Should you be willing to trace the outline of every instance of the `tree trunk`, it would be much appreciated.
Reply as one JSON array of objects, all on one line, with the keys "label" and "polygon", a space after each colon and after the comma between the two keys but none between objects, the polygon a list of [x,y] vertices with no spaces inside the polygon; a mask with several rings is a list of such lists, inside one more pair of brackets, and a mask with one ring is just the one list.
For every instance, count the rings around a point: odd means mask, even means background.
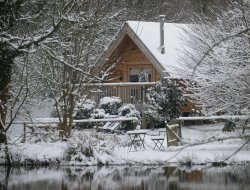
[{"label": "tree trunk", "polygon": [[[7,104],[10,97],[9,94],[9,86],[11,79],[11,64],[6,63],[3,57],[4,57],[4,55],[0,56],[0,120],[1,118],[0,127],[0,143],[4,143],[5,135],[5,131],[4,126],[6,118],[7,108]],[[0,53],[2,53],[1,50]],[[12,63],[12,60],[11,61]]]},{"label": "tree trunk", "polygon": [[69,124],[68,129],[69,127],[68,131],[69,129],[69,135],[71,135],[71,133],[73,126],[73,122],[74,118],[73,117],[75,105],[75,99],[74,95],[71,94],[69,98],[70,103],[69,106],[70,104],[69,113]]},{"label": "tree trunk", "polygon": [[10,97],[9,92],[9,85],[11,81],[11,71],[14,59],[18,54],[18,52],[14,50],[14,51],[10,49],[4,45],[0,43],[0,120],[1,118],[0,127],[0,143],[4,143],[5,145],[5,151],[6,165],[10,166],[11,165],[11,161],[8,148],[7,136],[6,133],[7,131],[4,126],[6,121],[7,108],[7,104]]},{"label": "tree trunk", "polygon": [[4,137],[5,137],[4,141],[5,139],[5,165],[9,167],[11,166],[12,162],[11,163],[11,158],[9,152],[7,138],[6,134]]},{"label": "tree trunk", "polygon": [[72,126],[73,128],[73,122],[74,118],[73,117],[75,102],[75,97],[72,95],[70,95],[68,99],[68,105],[67,109],[66,107],[62,108],[65,110],[63,110],[61,128],[59,129],[63,130],[64,135],[67,139],[68,138],[71,136]]},{"label": "tree trunk", "polygon": [[67,113],[63,113],[62,123],[61,124],[61,128],[63,131],[64,136],[67,137],[68,137],[67,128],[67,122],[68,124],[67,119]]}]

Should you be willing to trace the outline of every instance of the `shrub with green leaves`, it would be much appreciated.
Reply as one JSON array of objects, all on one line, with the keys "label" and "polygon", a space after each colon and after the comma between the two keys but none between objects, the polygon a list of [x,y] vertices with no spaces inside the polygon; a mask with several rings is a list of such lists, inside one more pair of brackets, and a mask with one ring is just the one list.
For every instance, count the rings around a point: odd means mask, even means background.
[{"label": "shrub with green leaves", "polygon": [[94,109],[91,115],[92,118],[97,119],[103,119],[105,116],[105,111],[102,109]]},{"label": "shrub with green leaves", "polygon": [[224,132],[231,132],[235,130],[236,126],[235,122],[228,120],[226,120],[224,127],[222,130]]},{"label": "shrub with green leaves", "polygon": [[[92,114],[95,108],[95,102],[88,99],[87,100],[83,99],[81,99],[76,105],[74,113],[74,119],[89,119],[91,118],[91,114]],[[94,123],[80,123],[76,125],[79,127],[84,128],[94,127]]]},{"label": "shrub with green leaves", "polygon": [[105,110],[105,113],[107,113],[111,115],[117,115],[118,113],[118,109],[121,107],[122,103],[120,98],[118,97],[105,97],[100,100],[99,108]]},{"label": "shrub with green leaves", "polygon": [[[137,117],[139,121],[140,117],[140,112],[136,110],[135,106],[132,104],[124,104],[123,106],[119,108],[118,112],[119,116],[132,117]],[[124,121],[123,120],[122,125],[121,129],[126,131],[135,129],[135,128],[138,123],[139,122],[133,121]]]},{"label": "shrub with green leaves", "polygon": [[183,95],[183,91],[182,87],[177,83],[179,82],[174,80],[168,79],[163,79],[158,83],[154,86],[148,89],[146,95],[146,102],[144,105],[144,111],[146,118],[146,119],[153,127],[156,125],[161,125],[165,119],[166,120],[169,121],[176,118],[180,117],[181,113],[181,109],[186,105],[186,100]]}]

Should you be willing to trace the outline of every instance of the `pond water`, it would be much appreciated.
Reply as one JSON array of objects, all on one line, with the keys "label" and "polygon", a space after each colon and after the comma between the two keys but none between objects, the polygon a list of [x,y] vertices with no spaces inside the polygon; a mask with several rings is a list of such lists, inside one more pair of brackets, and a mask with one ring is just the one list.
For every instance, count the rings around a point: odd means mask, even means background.
[{"label": "pond water", "polygon": [[8,189],[9,190],[68,190],[147,190],[219,190],[250,190],[250,165],[245,166],[229,166],[221,168],[203,167],[197,167],[183,168],[171,166],[126,166],[104,167],[75,167],[43,168],[10,168],[0,167],[0,190]]}]

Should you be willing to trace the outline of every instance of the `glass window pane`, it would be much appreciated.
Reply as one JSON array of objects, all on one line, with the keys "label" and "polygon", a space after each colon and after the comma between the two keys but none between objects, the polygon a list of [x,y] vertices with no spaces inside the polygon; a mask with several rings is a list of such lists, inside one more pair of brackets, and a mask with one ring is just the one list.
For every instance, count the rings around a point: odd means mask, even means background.
[{"label": "glass window pane", "polygon": [[141,82],[151,82],[152,80],[152,68],[142,68],[141,77]]},{"label": "glass window pane", "polygon": [[130,68],[129,71],[129,78],[130,82],[151,82],[152,80],[152,68],[150,67],[144,67],[146,68],[141,67],[139,68]]},{"label": "glass window pane", "polygon": [[152,74],[152,68],[143,68],[142,71],[145,73],[153,75]]},{"label": "glass window pane", "polygon": [[139,73],[139,69],[135,68],[130,68],[130,75],[138,75]]},{"label": "glass window pane", "polygon": [[130,82],[139,82],[139,76],[137,75],[130,75]]},{"label": "glass window pane", "polygon": [[139,69],[137,68],[130,68],[129,71],[130,76],[129,77],[130,82],[138,82],[139,80]]}]

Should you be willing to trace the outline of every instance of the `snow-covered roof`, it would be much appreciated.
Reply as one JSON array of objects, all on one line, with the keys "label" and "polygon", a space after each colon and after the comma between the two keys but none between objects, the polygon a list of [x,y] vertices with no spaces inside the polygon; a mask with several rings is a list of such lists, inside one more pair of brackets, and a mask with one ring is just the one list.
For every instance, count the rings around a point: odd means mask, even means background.
[{"label": "snow-covered roof", "polygon": [[179,78],[178,70],[182,68],[178,60],[179,58],[178,54],[182,51],[184,43],[182,39],[185,37],[185,33],[183,29],[187,30],[189,25],[185,24],[164,23],[164,41],[165,53],[161,55],[160,42],[160,22],[153,22],[131,21],[124,22],[125,23],[109,45],[105,52],[103,53],[98,61],[98,66],[94,69],[96,70],[100,69],[119,44],[126,34],[128,35],[141,50],[150,61],[156,68],[162,77],[166,77]]},{"label": "snow-covered roof", "polygon": [[160,44],[160,24],[157,22],[151,22],[131,21],[126,22],[136,35],[159,63],[163,66],[166,72],[172,77],[179,77],[178,73],[178,69],[181,69],[181,66],[178,61],[179,57],[178,55],[183,47],[183,42],[182,38],[186,35],[185,34],[183,29],[187,29],[188,26],[186,24],[164,23],[164,41],[165,53],[163,54],[161,53]]}]

